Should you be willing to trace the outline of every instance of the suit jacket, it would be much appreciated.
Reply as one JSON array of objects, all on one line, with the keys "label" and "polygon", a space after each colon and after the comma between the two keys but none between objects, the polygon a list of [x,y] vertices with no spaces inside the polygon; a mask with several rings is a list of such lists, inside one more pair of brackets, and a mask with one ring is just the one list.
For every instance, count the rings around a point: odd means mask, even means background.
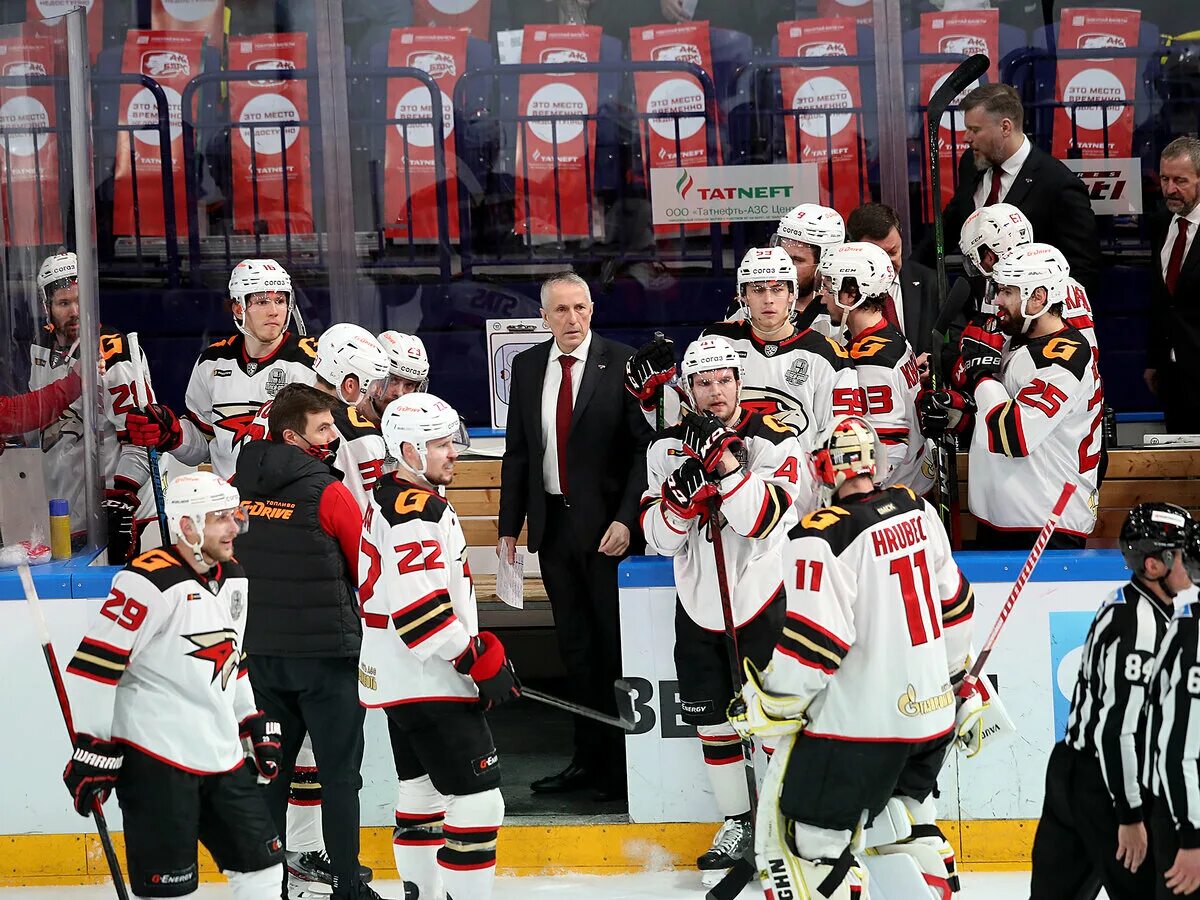
[{"label": "suit jacket", "polygon": [[[579,542],[586,547],[598,547],[605,530],[615,520],[627,525],[635,539],[638,532],[638,504],[646,486],[645,451],[654,435],[639,405],[624,387],[625,364],[634,351],[631,347],[605,339],[594,332],[575,405],[567,444],[567,493],[569,497],[569,517]],[[517,536],[527,520],[529,550],[536,552],[543,542],[546,520],[541,411],[542,389],[553,338],[518,354],[513,361],[498,524],[500,536]]]},{"label": "suit jacket", "polygon": [[931,351],[932,333],[939,311],[935,271],[912,259],[903,259],[899,273],[903,311],[905,337],[916,355]]},{"label": "suit jacket", "polygon": [[1171,351],[1174,351],[1176,364],[1187,373],[1200,374],[1200,239],[1194,239],[1182,264],[1174,296],[1167,291],[1160,259],[1174,216],[1170,214],[1162,214],[1151,221],[1152,256],[1151,260],[1152,278],[1149,340],[1147,358],[1147,368],[1164,369],[1169,363]]},{"label": "suit jacket", "polygon": [[[1051,244],[1062,252],[1070,265],[1072,275],[1093,298],[1098,290],[1100,252],[1095,220],[1087,192],[1081,180],[1061,162],[1033,144],[1028,156],[1003,201],[1019,208],[1031,221],[1035,241]],[[975,167],[972,149],[967,149],[960,159],[958,188],[943,213],[947,248],[956,248],[964,221],[975,209],[973,195],[984,174]],[[935,264],[936,251],[931,230],[921,247],[921,260],[930,265]]]}]

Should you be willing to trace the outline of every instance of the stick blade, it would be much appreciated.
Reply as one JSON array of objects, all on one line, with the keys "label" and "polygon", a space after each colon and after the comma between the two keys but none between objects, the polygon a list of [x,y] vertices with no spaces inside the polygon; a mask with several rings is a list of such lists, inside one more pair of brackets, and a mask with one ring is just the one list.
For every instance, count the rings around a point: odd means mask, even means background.
[{"label": "stick blade", "polygon": [[932,119],[940,119],[942,113],[958,95],[986,72],[990,64],[990,59],[986,54],[978,53],[967,58],[955,68],[929,100],[928,107]]},{"label": "stick blade", "polygon": [[752,880],[756,873],[755,865],[751,858],[743,857],[736,861],[721,880],[706,893],[706,900],[735,900]]},{"label": "stick blade", "polygon": [[625,679],[619,679],[614,682],[614,693],[616,701],[616,707],[621,726],[625,731],[630,732],[634,730],[637,723],[637,719],[634,709],[634,690],[631,684]]}]

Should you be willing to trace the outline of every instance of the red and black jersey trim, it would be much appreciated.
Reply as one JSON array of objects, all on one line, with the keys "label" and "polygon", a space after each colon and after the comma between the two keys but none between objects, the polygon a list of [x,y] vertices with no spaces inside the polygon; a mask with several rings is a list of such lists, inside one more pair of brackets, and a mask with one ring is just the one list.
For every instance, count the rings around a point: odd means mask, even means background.
[{"label": "red and black jersey trim", "polygon": [[130,656],[130,652],[85,636],[65,671],[104,684],[116,686],[127,667]]},{"label": "red and black jersey trim", "polygon": [[723,735],[701,735],[699,737],[701,744],[704,761],[707,765],[718,766],[732,764],[743,761],[744,755],[741,738],[737,734]]},{"label": "red and black jersey trim", "polygon": [[410,649],[416,647],[443,629],[456,620],[449,592],[445,588],[436,590],[392,615],[393,624],[400,637]]},{"label": "red and black jersey trim", "polygon": [[308,807],[320,806],[322,800],[322,789],[318,767],[295,766],[290,784],[288,803],[293,806]]},{"label": "red and black jersey trim", "polygon": [[777,647],[781,652],[803,664],[820,670],[831,675],[837,672],[849,650],[849,645],[819,625],[798,614],[789,611]]},{"label": "red and black jersey trim", "polygon": [[886,445],[896,445],[904,443],[908,443],[910,431],[906,428],[877,428],[876,431],[879,436],[881,441]]},{"label": "red and black jersey trim", "polygon": [[184,413],[184,418],[192,422],[205,436],[210,438],[215,435],[215,427],[201,419],[194,411],[188,410]]},{"label": "red and black jersey trim", "polygon": [[770,535],[774,530],[792,504],[792,499],[782,487],[766,481],[763,502],[754,524],[748,531],[745,536],[752,539],[761,539]]},{"label": "red and black jersey trim", "polygon": [[987,413],[984,419],[989,452],[1013,458],[1019,458],[1029,456],[1023,431],[1020,408],[1016,401],[1010,400],[997,406]]},{"label": "red and black jersey trim", "polygon": [[393,844],[403,846],[435,846],[440,847],[443,843],[444,812],[426,813],[410,813],[397,810],[395,814],[395,826],[393,832]]},{"label": "red and black jersey trim", "polygon": [[974,599],[973,588],[969,581],[960,573],[960,579],[958,589],[953,595],[942,601],[942,619],[943,627],[947,628],[969,620],[973,616],[974,606]]},{"label": "red and black jersey trim", "polygon": [[464,828],[445,824],[443,828],[445,843],[437,852],[438,864],[445,868],[462,871],[491,868],[495,866],[498,828]]}]

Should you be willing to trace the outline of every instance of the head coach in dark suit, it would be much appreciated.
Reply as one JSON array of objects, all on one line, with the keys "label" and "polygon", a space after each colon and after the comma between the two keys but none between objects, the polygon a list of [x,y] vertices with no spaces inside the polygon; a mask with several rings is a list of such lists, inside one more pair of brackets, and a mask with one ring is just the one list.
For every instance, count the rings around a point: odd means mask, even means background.
[{"label": "head coach in dark suit", "polygon": [[[539,553],[542,575],[553,612],[558,643],[577,703],[615,713],[612,684],[621,674],[616,570],[637,528],[638,501],[646,485],[645,450],[653,435],[638,403],[624,387],[625,363],[634,350],[590,331],[593,305],[587,283],[574,273],[553,276],[541,286],[541,308],[554,339],[518,354],[513,361],[499,512],[500,553],[511,559],[522,525],[528,522],[528,548]],[[624,794],[624,744],[619,730],[576,717],[574,758],[566,770],[533,783],[534,791],[555,792],[596,786],[601,797],[616,798]]]},{"label": "head coach in dark suit", "polygon": [[1200,242],[1195,240],[1200,223],[1200,139],[1182,136],[1169,143],[1161,154],[1159,174],[1162,193],[1168,212],[1153,220],[1151,228],[1151,264],[1152,276],[1150,328],[1145,381],[1162,403],[1168,433],[1195,433],[1200,431],[1200,260]]},{"label": "head coach in dark suit", "polygon": [[[1037,147],[1023,132],[1023,110],[1017,91],[1005,84],[985,84],[969,92],[959,105],[965,128],[966,149],[960,160],[956,192],[944,211],[946,246],[955,248],[965,219],[977,208],[999,202],[1011,203],[1025,214],[1033,226],[1034,240],[1055,246],[1067,258],[1073,276],[1092,297],[1098,289],[1100,252],[1093,210],[1084,183],[1061,162]],[[934,264],[935,249],[931,230],[922,246],[921,258],[930,265]]]}]

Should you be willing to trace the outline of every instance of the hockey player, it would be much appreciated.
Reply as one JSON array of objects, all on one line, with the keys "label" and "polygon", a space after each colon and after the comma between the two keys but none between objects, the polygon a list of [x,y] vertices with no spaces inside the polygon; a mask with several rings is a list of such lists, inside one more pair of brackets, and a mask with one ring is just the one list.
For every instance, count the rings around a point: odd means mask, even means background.
[{"label": "hockey player", "polygon": [[714,884],[752,845],[752,826],[741,742],[726,718],[725,709],[734,693],[713,544],[708,533],[710,515],[719,515],[739,654],[762,667],[770,657],[782,621],[785,602],[781,552],[788,529],[798,520],[798,497],[805,512],[815,506],[816,487],[809,463],[792,429],[768,417],[739,408],[740,359],[723,337],[704,337],[690,344],[683,358],[682,374],[693,412],[659,435],[647,452],[647,489],[642,498],[640,520],[649,547],[673,558],[678,596],[675,620],[675,658],[683,720],[697,728],[709,782],[724,821],[711,846],[697,861],[706,885]]},{"label": "hockey player", "polygon": [[769,246],[782,248],[792,260],[797,276],[797,294],[793,323],[799,332],[813,326],[814,322],[826,309],[817,301],[819,287],[818,268],[825,253],[841,245],[845,240],[845,227],[841,215],[834,209],[806,202],[795,207],[782,218],[770,240]]},{"label": "hockey player", "polygon": [[364,525],[359,596],[364,627],[359,667],[359,698],[365,708],[383,708],[395,723],[393,751],[401,784],[394,845],[397,868],[418,885],[420,900],[491,900],[498,836],[504,812],[498,754],[483,712],[520,694],[520,685],[498,637],[479,630],[475,595],[466,559],[466,540],[456,512],[436,489],[452,483],[458,451],[470,443],[454,408],[430,394],[412,392],[388,405],[381,426],[389,454],[399,467],[376,486]]},{"label": "hockey player", "polygon": [[932,793],[946,750],[955,734],[970,742],[982,708],[977,694],[961,704],[956,718],[955,684],[965,673],[974,593],[951,557],[949,541],[933,508],[905,487],[877,488],[873,482],[883,459],[883,447],[866,420],[849,416],[838,421],[815,461],[818,477],[832,489],[833,505],[810,513],[793,529],[783,555],[788,614],[770,664],[761,674],[748,662],[743,708],[731,707],[732,721],[742,734],[776,735],[778,740],[761,794],[755,844],[759,866],[775,896],[824,897],[833,900],[867,897],[865,869],[855,850],[860,830],[898,795],[914,825],[904,842],[876,848],[876,852],[910,854],[923,872],[933,896],[942,897],[955,887],[952,850],[937,828]]},{"label": "hockey player", "polygon": [[166,490],[165,505],[173,544],[141,554],[116,575],[107,599],[65,671],[76,731],[75,749],[63,775],[78,812],[87,817],[96,797],[102,802],[114,786],[123,816],[127,866],[133,894],[138,897],[180,897],[197,891],[197,841],[203,843],[229,880],[235,900],[277,900],[282,876],[281,844],[254,777],[275,778],[279,763],[279,726],[257,709],[241,648],[247,608],[247,579],[233,555],[234,539],[247,525],[237,490],[210,472],[178,476]]},{"label": "hockey player", "polygon": [[1034,243],[1017,248],[995,264],[992,275],[997,287],[998,315],[965,330],[961,342],[961,358],[953,378],[963,389],[928,395],[921,405],[922,429],[931,437],[942,427],[961,425],[963,414],[977,409],[970,450],[969,509],[979,521],[978,547],[990,549],[1031,548],[1063,483],[1071,480],[1079,486],[1048,545],[1050,549],[1081,548],[1095,526],[1104,396],[1095,357],[1084,335],[1063,321],[1067,268],[1061,253],[1049,245]]},{"label": "hockey player", "polygon": [[1190,585],[1182,554],[1193,523],[1186,509],[1169,503],[1142,503],[1129,513],[1119,535],[1120,550],[1133,574],[1129,583],[1115,591],[1101,606],[1089,630],[1073,692],[1065,738],[1054,746],[1047,769],[1045,799],[1032,850],[1031,900],[1083,897],[1085,889],[1102,882],[1110,900],[1139,900],[1153,896],[1153,865],[1144,863],[1148,850],[1146,806],[1140,781],[1146,736],[1144,707],[1154,659],[1174,612],[1174,597]]},{"label": "hockey player", "polygon": [[858,242],[845,244],[825,254],[819,271],[824,287],[823,300],[833,325],[847,328],[851,340],[847,351],[856,371],[862,415],[870,423],[887,449],[887,460],[879,472],[881,485],[905,484],[921,495],[932,486],[932,479],[922,471],[927,452],[917,418],[916,401],[920,386],[920,373],[916,357],[902,333],[883,316],[889,288],[896,276],[887,253],[873,243]]},{"label": "hockey player", "polygon": [[281,264],[269,259],[245,259],[232,270],[228,288],[234,324],[239,334],[211,344],[199,357],[193,369],[185,396],[187,411],[183,420],[167,407],[158,403],[130,414],[128,429],[132,443],[171,452],[179,461],[191,466],[210,460],[214,471],[223,477],[231,477],[241,445],[259,432],[255,419],[258,409],[288,383],[315,384],[312,364],[316,354],[316,339],[288,330],[289,318],[301,328],[290,277]]},{"label": "hockey player", "polygon": [[[136,552],[138,491],[150,476],[145,455],[119,443],[126,435],[127,417],[136,407],[154,399],[144,352],[140,359],[143,384],[139,385],[127,338],[122,333],[101,327],[99,354],[105,369],[100,378],[104,414],[99,423],[100,466],[105,482],[104,506],[109,529],[109,562],[122,565]],[[43,337],[31,346],[30,391],[36,391],[72,376],[79,360],[80,320],[77,257],[72,251],[46,257],[39,270],[36,284],[46,321]],[[82,538],[86,528],[84,463],[83,402],[78,396],[37,435],[28,436],[41,446],[47,487],[52,495],[68,499],[73,537]]]}]

